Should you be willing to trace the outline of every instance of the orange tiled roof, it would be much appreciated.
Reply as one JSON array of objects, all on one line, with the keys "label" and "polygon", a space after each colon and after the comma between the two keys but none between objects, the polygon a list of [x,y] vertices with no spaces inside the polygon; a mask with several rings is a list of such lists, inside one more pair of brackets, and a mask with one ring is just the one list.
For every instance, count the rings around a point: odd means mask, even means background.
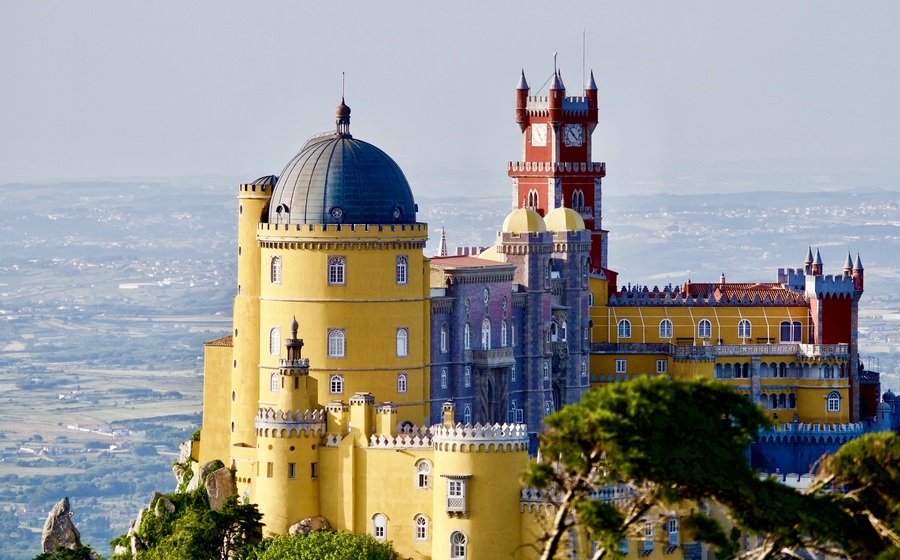
[{"label": "orange tiled roof", "polygon": [[208,341],[203,344],[206,346],[233,346],[233,339],[232,335],[228,335],[223,337]]}]

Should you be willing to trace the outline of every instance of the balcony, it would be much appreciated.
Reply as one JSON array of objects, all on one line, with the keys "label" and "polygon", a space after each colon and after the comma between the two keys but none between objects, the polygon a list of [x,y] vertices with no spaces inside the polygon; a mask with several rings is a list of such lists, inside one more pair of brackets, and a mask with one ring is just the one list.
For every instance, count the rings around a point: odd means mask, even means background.
[{"label": "balcony", "polygon": [[508,367],[514,365],[515,361],[512,347],[506,347],[502,348],[485,350],[472,350],[466,353],[471,355],[466,356],[467,360],[477,367],[484,368],[489,368]]}]

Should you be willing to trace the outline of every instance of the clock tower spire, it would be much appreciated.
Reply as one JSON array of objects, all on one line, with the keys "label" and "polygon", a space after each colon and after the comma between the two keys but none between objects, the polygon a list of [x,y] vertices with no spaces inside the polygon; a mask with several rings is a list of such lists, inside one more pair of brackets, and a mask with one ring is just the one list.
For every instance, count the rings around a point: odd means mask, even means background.
[{"label": "clock tower spire", "polygon": [[603,268],[613,287],[615,283],[615,273],[607,269],[607,231],[602,229],[602,179],[606,175],[605,163],[592,161],[592,134],[598,124],[598,92],[592,71],[582,96],[568,96],[559,70],[553,69],[548,96],[531,95],[523,70],[516,90],[516,120],[522,132],[522,161],[508,163],[508,174],[512,181],[513,209],[529,208],[544,216],[550,211],[559,207],[572,208],[580,214],[591,233],[591,269],[596,272]]}]

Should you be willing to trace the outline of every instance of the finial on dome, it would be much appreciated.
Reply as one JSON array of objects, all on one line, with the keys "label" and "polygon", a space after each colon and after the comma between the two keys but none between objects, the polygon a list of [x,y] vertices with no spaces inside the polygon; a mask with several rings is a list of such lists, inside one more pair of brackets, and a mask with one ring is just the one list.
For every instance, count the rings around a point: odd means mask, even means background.
[{"label": "finial on dome", "polygon": [[350,136],[349,128],[351,109],[345,103],[343,95],[340,104],[335,108],[336,124],[336,134]]},{"label": "finial on dome", "polygon": [[294,317],[290,325],[291,332],[292,334],[292,338],[296,339],[299,327],[298,320],[297,322],[296,317]]}]

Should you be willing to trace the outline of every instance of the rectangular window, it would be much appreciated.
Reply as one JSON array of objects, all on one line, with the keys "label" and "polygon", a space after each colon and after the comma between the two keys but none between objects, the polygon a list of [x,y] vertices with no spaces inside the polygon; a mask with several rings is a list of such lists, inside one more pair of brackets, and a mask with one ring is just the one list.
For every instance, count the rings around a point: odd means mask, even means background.
[{"label": "rectangular window", "polygon": [[267,478],[272,478],[274,475],[274,463],[268,461],[267,466]]},{"label": "rectangular window", "polygon": [[346,283],[346,262],[344,257],[330,257],[328,264],[328,283],[332,285],[342,285]]},{"label": "rectangular window", "polygon": [[667,373],[667,360],[663,359],[661,359],[656,361],[656,373],[661,374]]},{"label": "rectangular window", "polygon": [[408,280],[408,258],[405,256],[397,256],[396,261],[396,283],[401,285],[403,284],[407,284]]},{"label": "rectangular window", "polygon": [[310,475],[311,474],[311,479],[316,479],[318,478],[317,471],[317,464],[318,463],[315,462],[311,463]]},{"label": "rectangular window", "polygon": [[296,463],[288,463],[288,479],[292,479],[296,478]]},{"label": "rectangular window", "polygon": [[466,504],[466,480],[462,478],[460,479],[448,479],[447,484],[447,513],[464,513],[467,511]]},{"label": "rectangular window", "polygon": [[627,367],[627,361],[624,359],[617,359],[616,362],[616,373],[623,374],[621,373],[626,373]]}]

